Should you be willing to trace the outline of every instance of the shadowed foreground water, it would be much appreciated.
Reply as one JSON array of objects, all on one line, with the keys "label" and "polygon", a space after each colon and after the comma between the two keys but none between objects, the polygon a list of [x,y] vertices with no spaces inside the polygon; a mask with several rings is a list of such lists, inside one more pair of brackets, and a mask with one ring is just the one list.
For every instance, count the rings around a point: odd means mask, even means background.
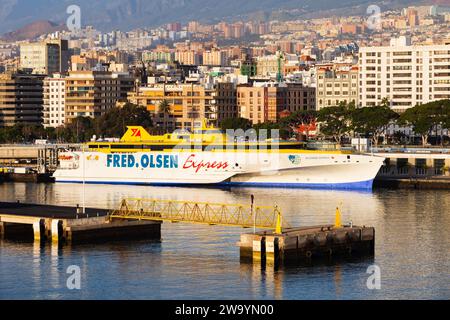
[{"label": "shadowed foreground water", "polygon": [[[260,205],[279,205],[290,224],[297,226],[330,223],[334,222],[334,208],[341,205],[344,222],[352,220],[354,224],[373,225],[376,229],[376,253],[374,258],[312,267],[296,267],[261,270],[260,265],[240,264],[237,243],[240,233],[252,231],[227,227],[164,223],[162,227],[162,243],[143,241],[87,245],[58,248],[49,244],[19,243],[0,240],[0,299],[257,299],[450,299],[450,235],[450,191],[400,190],[376,190],[372,193],[290,189],[250,189],[234,188],[229,190],[211,189],[87,185],[85,191],[87,206],[114,209],[123,196],[236,203],[248,203],[251,194],[255,195],[256,203]],[[0,186],[0,201],[15,201],[67,205],[75,205],[82,202],[82,186],[74,184],[49,184],[5,183]],[[82,274],[81,290],[68,290],[65,284],[69,275],[65,272],[70,265],[79,265]],[[367,290],[366,282],[369,275],[365,272],[370,264],[377,264],[381,270],[381,290]]]}]

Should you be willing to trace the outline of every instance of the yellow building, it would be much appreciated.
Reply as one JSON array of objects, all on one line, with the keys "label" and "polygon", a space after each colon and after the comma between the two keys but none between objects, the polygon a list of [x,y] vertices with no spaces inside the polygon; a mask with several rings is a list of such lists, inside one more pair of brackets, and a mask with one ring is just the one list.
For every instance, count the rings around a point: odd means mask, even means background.
[{"label": "yellow building", "polygon": [[[141,87],[135,92],[128,93],[128,101],[138,105],[144,106],[154,115],[153,118],[157,125],[169,124],[172,129],[178,128],[191,129],[200,121],[206,119],[210,122],[217,123],[226,118],[237,116],[236,97],[235,93],[236,91],[232,84],[218,84],[215,88],[197,84],[154,84],[148,87]],[[170,105],[170,112],[164,116],[160,106],[164,100]]]}]

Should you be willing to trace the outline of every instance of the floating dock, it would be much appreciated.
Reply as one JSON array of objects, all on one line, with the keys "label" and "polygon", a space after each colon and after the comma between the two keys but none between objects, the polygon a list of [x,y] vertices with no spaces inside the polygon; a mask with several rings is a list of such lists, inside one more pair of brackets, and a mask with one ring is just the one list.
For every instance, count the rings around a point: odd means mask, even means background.
[{"label": "floating dock", "polygon": [[0,202],[0,237],[8,239],[19,239],[41,241],[51,241],[60,244],[68,244],[105,241],[110,240],[139,239],[148,239],[161,240],[161,222],[155,221],[138,221],[116,220],[112,221],[108,215],[110,210],[91,208],[86,208],[83,214],[81,207],[74,207],[30,204],[26,204],[18,202],[14,203],[10,203]]}]

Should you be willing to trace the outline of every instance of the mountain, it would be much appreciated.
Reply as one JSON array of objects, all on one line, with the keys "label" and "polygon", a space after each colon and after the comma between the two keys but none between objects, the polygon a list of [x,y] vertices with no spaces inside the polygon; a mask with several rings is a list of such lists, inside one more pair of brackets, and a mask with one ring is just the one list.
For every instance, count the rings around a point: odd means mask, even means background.
[{"label": "mountain", "polygon": [[284,10],[284,15],[297,17],[302,14],[320,13],[320,11],[327,10],[339,9],[348,14],[363,12],[369,5],[379,3],[382,8],[388,9],[394,6],[420,2],[419,0],[79,0],[75,2],[71,0],[0,0],[0,34],[10,32],[33,21],[40,20],[48,20],[63,24],[70,15],[65,12],[69,6],[75,3],[81,8],[81,25],[92,25],[98,29],[105,31],[116,29],[127,30],[140,27],[151,27],[174,21],[185,22],[195,19],[204,22],[241,19],[249,16],[254,17],[267,18],[279,16],[280,10]]},{"label": "mountain", "polygon": [[66,29],[66,26],[62,24],[58,24],[48,21],[36,21],[25,26],[15,31],[4,34],[0,39],[7,41],[17,41],[29,39],[33,39],[38,37],[41,35],[63,30]]}]

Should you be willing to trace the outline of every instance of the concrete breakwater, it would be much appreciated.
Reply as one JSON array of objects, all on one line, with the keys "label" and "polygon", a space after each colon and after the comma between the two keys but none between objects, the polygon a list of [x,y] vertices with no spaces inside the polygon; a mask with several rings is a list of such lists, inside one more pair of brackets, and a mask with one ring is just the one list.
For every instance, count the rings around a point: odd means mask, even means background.
[{"label": "concrete breakwater", "polygon": [[111,221],[108,216],[109,211],[104,209],[86,208],[84,213],[80,207],[71,207],[15,203],[8,203],[0,202],[0,234],[3,238],[12,239],[19,239],[40,241],[42,242],[49,241],[60,244],[71,244],[112,240],[121,239],[121,240],[132,239],[149,239],[160,240],[161,236],[160,227],[161,223],[156,221]]}]

